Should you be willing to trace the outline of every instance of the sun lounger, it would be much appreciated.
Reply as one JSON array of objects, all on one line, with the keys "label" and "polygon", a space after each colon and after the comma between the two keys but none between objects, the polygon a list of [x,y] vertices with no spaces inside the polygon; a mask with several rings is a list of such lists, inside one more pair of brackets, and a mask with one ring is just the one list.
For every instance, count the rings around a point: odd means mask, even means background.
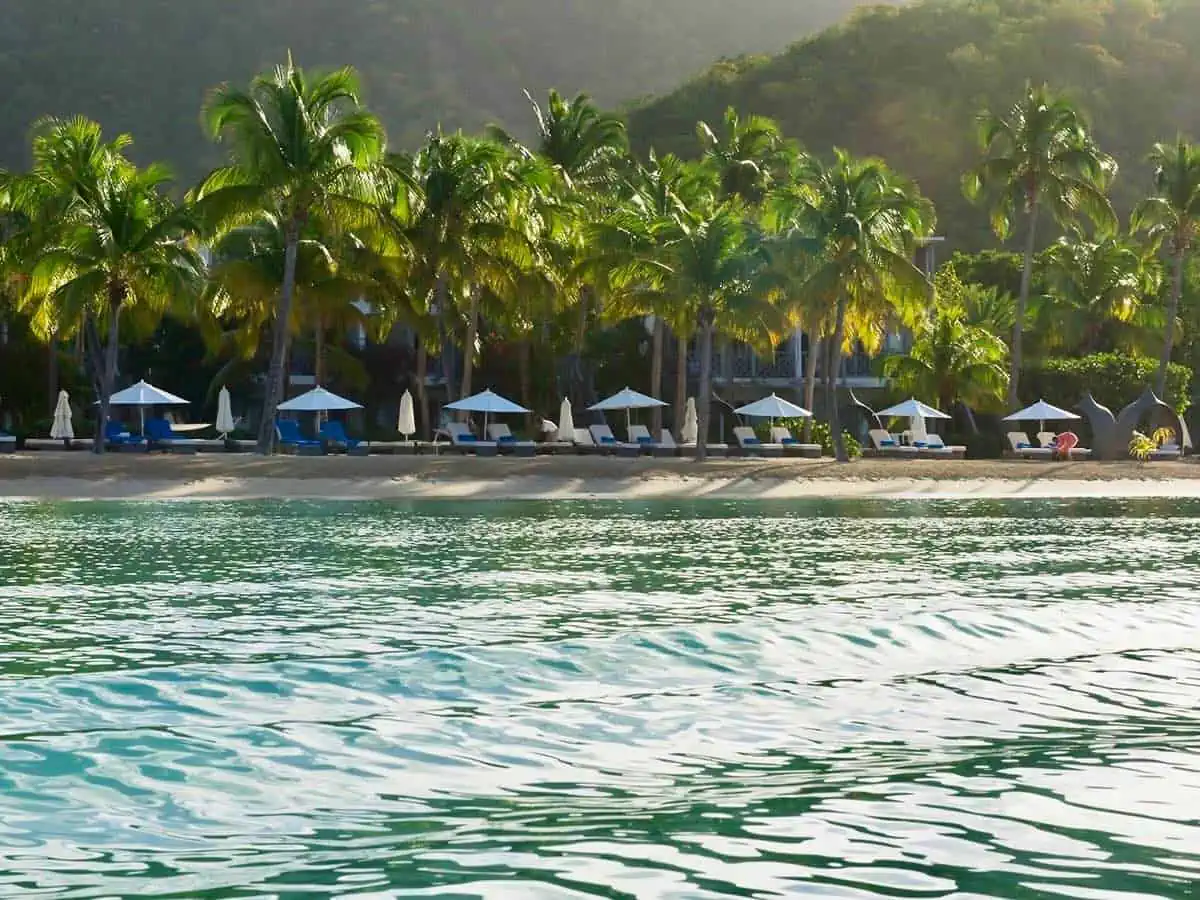
[{"label": "sun lounger", "polygon": [[642,452],[658,458],[666,458],[678,456],[678,449],[673,440],[668,445],[661,442],[655,442],[647,427],[640,425],[630,425],[628,435],[631,443],[635,443],[641,448]]},{"label": "sun lounger", "polygon": [[341,421],[329,420],[322,425],[319,433],[326,446],[345,451],[348,455],[359,456],[366,456],[369,452],[369,445],[362,441],[348,437]]},{"label": "sun lounger", "polygon": [[743,454],[748,456],[773,457],[782,457],[784,448],[782,444],[772,443],[763,443],[757,436],[752,428],[747,426],[738,426],[733,429],[734,435]]},{"label": "sun lounger", "polygon": [[868,433],[872,443],[870,454],[875,456],[897,458],[915,458],[920,454],[920,449],[914,446],[904,445],[894,436],[883,429],[871,429]]},{"label": "sun lounger", "polygon": [[595,445],[600,448],[603,452],[612,453],[622,457],[636,457],[640,455],[641,449],[640,444],[622,442],[618,441],[608,425],[592,425],[588,429]]},{"label": "sun lounger", "polygon": [[145,434],[149,442],[151,449],[159,449],[174,453],[195,454],[200,447],[201,440],[184,438],[173,430],[170,422],[164,418],[152,418],[145,421]]},{"label": "sun lounger", "polygon": [[25,450],[40,451],[67,451],[90,450],[94,447],[94,440],[90,438],[77,438],[69,440],[50,438],[26,438],[24,445]]},{"label": "sun lounger", "polygon": [[1011,449],[1011,454],[1022,458],[1046,460],[1053,458],[1054,450],[1048,447],[1036,447],[1030,443],[1026,434],[1022,432],[1008,432],[1007,436]]},{"label": "sun lounger", "polygon": [[11,453],[15,452],[16,446],[16,437],[8,434],[4,432],[0,432],[0,453]]},{"label": "sun lounger", "polygon": [[293,420],[279,418],[276,422],[276,434],[281,449],[290,451],[298,455],[309,456],[324,455],[325,449],[321,441],[304,437],[300,431],[298,423]]},{"label": "sun lounger", "polygon": [[945,445],[940,435],[930,434],[913,444],[918,448],[918,455],[923,458],[964,459],[967,447],[963,445]]},{"label": "sun lounger", "polygon": [[822,454],[822,448],[820,444],[808,444],[799,442],[788,428],[781,426],[772,426],[770,432],[772,443],[777,443],[781,445],[785,456],[794,456],[808,458],[820,458]]},{"label": "sun lounger", "polygon": [[479,440],[464,422],[449,422],[438,432],[449,437],[452,447],[461,453],[472,453],[477,456],[496,456],[498,452],[498,446],[496,442]]},{"label": "sun lounger", "polygon": [[106,448],[122,452],[143,452],[149,447],[144,437],[131,435],[121,423],[109,420],[106,424],[104,433]]},{"label": "sun lounger", "polygon": [[538,446],[532,441],[519,440],[513,435],[508,425],[501,423],[495,423],[488,426],[488,437],[497,444],[498,452],[519,457],[534,457]]}]

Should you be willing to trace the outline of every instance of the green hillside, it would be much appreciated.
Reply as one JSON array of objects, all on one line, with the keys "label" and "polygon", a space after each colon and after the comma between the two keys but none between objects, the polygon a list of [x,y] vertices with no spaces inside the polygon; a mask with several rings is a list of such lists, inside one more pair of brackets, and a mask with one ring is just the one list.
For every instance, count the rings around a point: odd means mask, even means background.
[{"label": "green hillside", "polygon": [[42,115],[83,113],[101,122],[109,132],[124,130],[135,134],[138,157],[172,160],[185,176],[194,174],[211,150],[205,146],[196,122],[204,90],[224,80],[241,81],[282,58],[289,47],[306,67],[353,64],[365,75],[368,102],[383,116],[395,140],[409,144],[437,122],[474,129],[494,121],[519,129],[529,119],[522,88],[541,95],[552,86],[565,92],[588,91],[602,103],[614,105],[669,89],[723,55],[780,50],[789,42],[842,18],[859,0],[639,0],[191,0],[7,0],[0,35],[0,88],[4,96],[4,128],[0,135],[0,166],[22,163],[29,124]]},{"label": "green hillside", "polygon": [[939,230],[960,247],[989,243],[986,215],[968,206],[959,189],[960,174],[977,160],[974,119],[980,108],[1007,109],[1027,80],[1044,81],[1076,100],[1089,116],[1101,146],[1118,158],[1123,168],[1113,192],[1122,212],[1149,187],[1144,157],[1154,141],[1173,138],[1178,132],[1200,137],[1200,1],[1191,0],[934,0],[913,6],[863,10],[850,21],[791,47],[780,56],[724,62],[680,89],[634,111],[630,124],[636,143],[694,153],[694,122],[717,120],[728,105],[777,118],[788,133],[817,153],[837,144],[860,154],[877,154],[916,179],[939,208]]}]

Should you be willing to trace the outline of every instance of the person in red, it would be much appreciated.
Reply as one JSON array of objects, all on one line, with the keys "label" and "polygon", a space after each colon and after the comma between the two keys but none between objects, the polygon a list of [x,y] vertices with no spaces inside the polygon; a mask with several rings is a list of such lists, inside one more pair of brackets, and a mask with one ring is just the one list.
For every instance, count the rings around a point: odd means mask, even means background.
[{"label": "person in red", "polygon": [[1059,434],[1054,442],[1054,454],[1056,459],[1068,460],[1070,457],[1070,451],[1079,445],[1079,437],[1073,432],[1068,431]]}]

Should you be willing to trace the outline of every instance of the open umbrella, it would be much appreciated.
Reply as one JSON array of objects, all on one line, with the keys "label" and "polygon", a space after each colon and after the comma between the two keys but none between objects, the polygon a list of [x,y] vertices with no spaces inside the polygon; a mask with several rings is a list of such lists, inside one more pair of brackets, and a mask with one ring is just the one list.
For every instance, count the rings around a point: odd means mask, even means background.
[{"label": "open umbrella", "polygon": [[627,433],[631,422],[631,413],[632,409],[658,408],[669,406],[665,402],[633,390],[627,387],[616,394],[589,407],[589,411],[608,411],[625,410],[627,420]]},{"label": "open umbrella", "polygon": [[228,439],[229,435],[235,430],[236,425],[232,411],[230,394],[227,387],[222,386],[218,396],[218,408],[215,426],[216,430],[223,438]]},{"label": "open umbrella", "polygon": [[531,412],[524,407],[495,393],[489,389],[480,393],[446,405],[445,409],[467,412],[480,412],[484,414],[484,435],[486,436],[489,416],[495,414],[525,414]]},{"label": "open umbrella", "polygon": [[952,417],[919,401],[914,398],[881,411],[876,415],[880,418],[891,417],[910,419],[910,427],[914,441],[923,443],[927,435],[925,419],[939,419],[948,420]]},{"label": "open umbrella", "polygon": [[283,411],[308,412],[341,411],[362,408],[361,404],[335,394],[321,387],[317,387],[305,393],[281,404],[276,409]]},{"label": "open umbrella", "polygon": [[560,407],[560,416],[557,431],[558,439],[564,441],[573,441],[575,428],[573,418],[573,412],[569,398],[564,398]]},{"label": "open umbrella", "polygon": [[682,443],[689,444],[693,444],[698,442],[698,416],[696,404],[694,396],[687,399],[687,403],[684,421],[680,436]]},{"label": "open umbrella", "polygon": [[736,409],[735,414],[755,418],[767,418],[771,420],[793,418],[807,418],[812,416],[811,412],[772,393],[770,396]]},{"label": "open umbrella", "polygon": [[141,380],[130,387],[112,394],[109,399],[110,406],[115,405],[135,406],[139,408],[140,433],[144,434],[144,412],[146,407],[172,405],[188,405],[190,401],[162,390]]},{"label": "open umbrella", "polygon": [[1039,425],[1039,432],[1044,431],[1044,421],[1080,420],[1081,416],[1054,406],[1043,400],[1040,400],[1034,404],[1005,417],[1002,421],[1037,421]]},{"label": "open umbrella", "polygon": [[68,392],[64,390],[59,391],[50,434],[52,439],[68,441],[74,439],[73,421]]},{"label": "open umbrella", "polygon": [[415,420],[414,402],[410,391],[406,390],[401,399],[397,427],[398,432],[408,441],[417,430]]}]

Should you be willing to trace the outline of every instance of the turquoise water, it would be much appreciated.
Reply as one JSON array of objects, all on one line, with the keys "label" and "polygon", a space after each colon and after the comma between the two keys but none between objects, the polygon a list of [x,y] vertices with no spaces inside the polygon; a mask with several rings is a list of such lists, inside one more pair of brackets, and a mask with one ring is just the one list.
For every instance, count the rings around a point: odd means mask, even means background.
[{"label": "turquoise water", "polygon": [[1200,896],[1200,504],[1176,503],[390,504],[282,503],[0,504],[0,898],[658,898],[779,897],[1134,898]]}]

